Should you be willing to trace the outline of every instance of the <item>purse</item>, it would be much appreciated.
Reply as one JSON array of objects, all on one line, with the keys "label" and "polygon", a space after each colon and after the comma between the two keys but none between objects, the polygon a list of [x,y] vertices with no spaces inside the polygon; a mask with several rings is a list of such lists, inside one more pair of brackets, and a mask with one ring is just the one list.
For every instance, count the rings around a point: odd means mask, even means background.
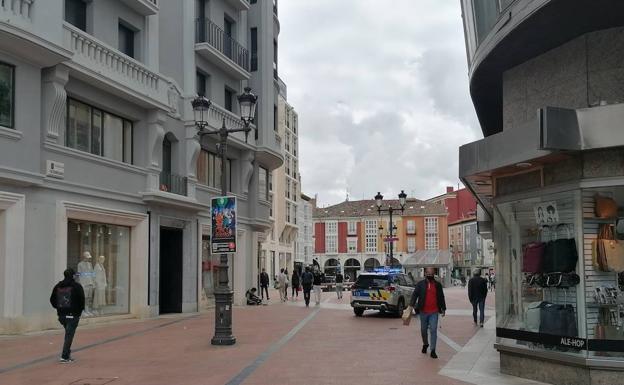
[{"label": "purse", "polygon": [[537,273],[542,271],[543,258],[544,254],[545,244],[542,242],[532,242],[525,245],[523,249],[523,259],[522,272]]},{"label": "purse", "polygon": [[[555,235],[555,239],[548,242],[545,247],[543,261],[543,272],[547,273],[558,272],[566,273],[575,271],[578,260],[578,254],[576,246],[576,242],[574,238],[570,238],[569,226],[564,224],[556,226]],[[558,238],[558,232],[561,227],[566,227],[566,237]]]},{"label": "purse", "polygon": [[617,217],[618,207],[616,202],[611,198],[603,196],[597,194],[595,197],[595,213],[598,218],[612,218]]},{"label": "purse", "polygon": [[597,241],[596,254],[597,263],[600,271],[611,272],[624,272],[624,243],[615,239],[615,237],[612,226],[608,224],[601,225],[601,226]]},{"label": "purse", "polygon": [[403,325],[408,326],[411,322],[412,317],[414,308],[410,305],[404,310],[402,315]]}]

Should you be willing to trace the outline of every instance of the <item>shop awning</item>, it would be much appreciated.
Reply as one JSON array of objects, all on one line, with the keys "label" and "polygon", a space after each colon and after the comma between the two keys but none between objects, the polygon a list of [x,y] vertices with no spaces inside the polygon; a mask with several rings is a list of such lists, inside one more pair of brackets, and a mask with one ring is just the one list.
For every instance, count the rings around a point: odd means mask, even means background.
[{"label": "shop awning", "polygon": [[451,254],[449,250],[420,250],[417,251],[409,257],[407,259],[403,264],[404,267],[446,267],[451,264]]}]

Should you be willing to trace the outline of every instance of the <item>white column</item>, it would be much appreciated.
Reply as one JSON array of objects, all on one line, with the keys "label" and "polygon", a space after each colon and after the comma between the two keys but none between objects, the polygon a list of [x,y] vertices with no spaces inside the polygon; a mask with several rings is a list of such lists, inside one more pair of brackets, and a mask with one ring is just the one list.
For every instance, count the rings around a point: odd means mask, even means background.
[{"label": "white column", "polygon": [[0,312],[0,317],[5,318],[15,318],[21,316],[23,312],[24,266],[25,228],[25,196],[20,194],[16,194],[0,192],[0,230],[4,234],[0,234],[0,272],[2,272],[2,279],[0,293],[2,294]]},{"label": "white column", "polygon": [[43,69],[42,86],[42,102],[43,106],[42,121],[42,125],[44,128],[45,141],[51,143],[59,144],[59,138],[62,138],[65,130],[66,118],[66,110],[67,96],[65,88],[69,77],[69,71],[67,67],[60,65]]}]

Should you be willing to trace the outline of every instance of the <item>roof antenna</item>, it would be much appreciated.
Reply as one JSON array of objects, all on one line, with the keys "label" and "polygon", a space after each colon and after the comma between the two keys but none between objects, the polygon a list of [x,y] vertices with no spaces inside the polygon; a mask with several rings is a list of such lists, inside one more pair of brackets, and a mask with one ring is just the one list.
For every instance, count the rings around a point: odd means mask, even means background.
[{"label": "roof antenna", "polygon": [[346,192],[346,202],[350,201],[349,200],[350,190],[348,186],[347,185]]}]

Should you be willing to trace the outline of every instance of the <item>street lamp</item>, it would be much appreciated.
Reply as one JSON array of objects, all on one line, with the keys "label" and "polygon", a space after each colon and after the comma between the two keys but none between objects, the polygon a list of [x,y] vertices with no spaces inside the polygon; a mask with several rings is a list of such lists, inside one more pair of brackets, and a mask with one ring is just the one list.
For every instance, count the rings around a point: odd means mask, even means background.
[{"label": "street lamp", "polygon": [[[375,197],[374,197],[378,212],[381,216],[381,213],[388,212],[390,220],[389,225],[389,250],[391,267],[393,267],[393,234],[397,229],[396,225],[393,224],[393,215],[394,211],[399,210],[403,215],[407,197],[407,193],[406,195],[402,189],[400,194],[398,194],[399,200],[399,208],[393,208],[390,204],[387,209],[382,209],[383,200],[383,196],[379,191]],[[380,226],[380,230],[384,228]]]},{"label": "street lamp", "polygon": [[[226,173],[227,151],[227,139],[230,133],[245,132],[246,142],[250,129],[250,125],[254,118],[256,109],[257,96],[251,93],[251,88],[246,87],[243,94],[238,97],[243,125],[241,128],[228,129],[225,124],[225,118],[223,118],[222,126],[218,131],[210,130],[208,121],[211,104],[210,100],[201,95],[191,102],[193,108],[196,127],[198,131],[197,136],[201,145],[203,135],[219,135],[218,151],[221,159],[221,196],[227,196]],[[235,345],[236,339],[232,334],[232,314],[233,292],[229,287],[228,276],[228,256],[224,252],[220,257],[220,263],[217,267],[218,273],[218,285],[215,291],[215,334],[211,341],[212,345]]]}]

